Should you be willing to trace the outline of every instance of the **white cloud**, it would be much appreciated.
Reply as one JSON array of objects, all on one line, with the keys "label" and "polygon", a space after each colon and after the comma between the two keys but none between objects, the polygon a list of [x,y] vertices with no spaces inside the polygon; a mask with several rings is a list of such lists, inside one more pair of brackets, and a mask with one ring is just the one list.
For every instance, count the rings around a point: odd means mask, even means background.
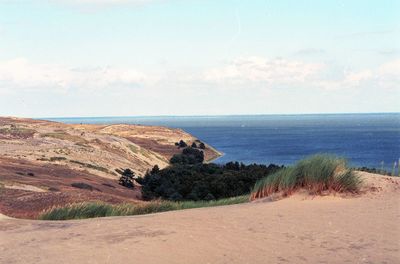
[{"label": "white cloud", "polygon": [[217,68],[206,71],[205,76],[205,81],[212,81],[220,83],[242,84],[248,82],[259,82],[269,84],[284,84],[303,83],[315,77],[323,68],[323,64],[313,63],[308,63],[297,61],[292,61],[281,59],[270,60],[258,57],[248,57],[246,58],[239,58],[220,68]]},{"label": "white cloud", "polygon": [[259,57],[248,57],[235,60],[221,67],[207,70],[204,75],[204,81],[227,86],[244,86],[249,87],[255,84],[262,88],[286,87],[294,87],[305,86],[330,90],[370,87],[388,89],[395,89],[399,88],[400,78],[400,60],[391,61],[371,69],[364,69],[349,71],[339,74],[328,64],[314,63],[281,59],[277,59],[271,60]]},{"label": "white cloud", "polygon": [[349,89],[351,88],[356,89],[360,89],[368,87],[378,89],[396,89],[400,92],[399,82],[400,84],[400,60],[394,60],[380,65],[375,68],[371,69],[364,69],[356,71],[349,71],[345,73],[342,77],[334,80],[330,80],[321,78],[310,84],[317,87],[329,90]]},{"label": "white cloud", "polygon": [[378,68],[378,74],[386,76],[392,76],[390,77],[400,78],[400,59],[398,59],[386,63],[382,65]]},{"label": "white cloud", "polygon": [[349,71],[339,74],[326,64],[278,59],[271,60],[259,57],[246,57],[237,59],[219,67],[203,71],[190,71],[183,69],[172,72],[159,70],[154,73],[144,73],[132,68],[108,67],[76,68],[50,64],[37,64],[21,58],[5,61],[0,61],[0,92],[23,90],[67,91],[71,89],[84,91],[105,89],[117,91],[121,88],[144,87],[146,91],[151,91],[156,95],[165,90],[165,92],[187,91],[192,94],[203,91],[204,86],[211,91],[218,90],[222,92],[232,89],[239,91],[244,88],[257,88],[265,91],[269,89],[290,87],[295,88],[313,87],[328,90],[355,89],[366,87],[378,88],[397,89],[400,82],[400,60],[391,61],[371,69],[364,69]]},{"label": "white cloud", "polygon": [[34,64],[23,58],[18,58],[12,60],[0,62],[0,90],[23,89],[52,89],[65,90],[71,88],[78,88],[91,89],[113,87],[133,87],[141,85],[147,82],[148,78],[143,74],[133,69],[127,68],[100,67],[94,68],[86,68],[76,69],[58,65],[44,64]]}]

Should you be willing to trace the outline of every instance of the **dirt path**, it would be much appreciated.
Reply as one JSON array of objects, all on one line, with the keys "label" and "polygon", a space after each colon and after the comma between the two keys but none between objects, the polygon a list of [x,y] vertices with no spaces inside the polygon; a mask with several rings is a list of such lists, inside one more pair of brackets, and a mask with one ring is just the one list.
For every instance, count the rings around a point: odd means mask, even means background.
[{"label": "dirt path", "polygon": [[320,197],[312,198],[299,195],[276,202],[261,202],[223,207],[198,209],[163,213],[151,215],[55,222],[7,219],[0,220],[0,263],[188,263],[400,263],[400,179],[377,176],[370,176],[368,182],[375,191],[357,198]]}]

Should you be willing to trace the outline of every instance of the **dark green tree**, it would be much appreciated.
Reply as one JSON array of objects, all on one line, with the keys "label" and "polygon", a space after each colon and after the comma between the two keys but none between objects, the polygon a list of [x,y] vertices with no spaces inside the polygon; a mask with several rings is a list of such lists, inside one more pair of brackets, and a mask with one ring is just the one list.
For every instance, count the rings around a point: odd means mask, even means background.
[{"label": "dark green tree", "polygon": [[202,163],[204,160],[204,155],[203,151],[190,147],[183,149],[182,153],[180,154],[176,154],[170,159],[170,163],[173,164],[195,164]]},{"label": "dark green tree", "polygon": [[119,184],[125,187],[134,189],[133,179],[134,177],[135,176],[133,171],[128,168],[129,169],[126,169],[120,173],[121,175],[119,180]]},{"label": "dark green tree", "polygon": [[179,143],[179,147],[182,148],[188,147],[187,146],[186,142],[182,141],[184,140],[180,140]]}]

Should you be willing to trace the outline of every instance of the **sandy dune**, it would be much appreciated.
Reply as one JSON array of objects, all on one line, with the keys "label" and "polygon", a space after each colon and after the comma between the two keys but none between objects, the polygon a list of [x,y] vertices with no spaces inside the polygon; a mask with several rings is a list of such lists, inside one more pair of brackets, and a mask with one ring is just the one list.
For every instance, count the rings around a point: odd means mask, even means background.
[{"label": "sandy dune", "polygon": [[0,263],[400,263],[400,179],[380,176],[369,175],[365,173],[368,192],[356,198],[326,197],[308,197],[304,195],[298,195],[275,202],[264,201],[240,205],[179,211],[142,216],[124,217],[54,222],[8,219],[0,220]]},{"label": "sandy dune", "polygon": [[[110,125],[75,125],[41,120],[7,117],[0,117],[0,157],[26,160],[41,165],[52,164],[62,165],[74,170],[87,171],[95,175],[116,180],[115,169],[130,168],[138,175],[144,175],[146,171],[156,165],[162,168],[169,165],[169,160],[173,155],[183,151],[175,146],[176,142],[183,140],[190,145],[198,139],[182,130],[158,126],[151,126],[120,124]],[[204,152],[206,160],[213,160],[222,154],[207,144]]]}]

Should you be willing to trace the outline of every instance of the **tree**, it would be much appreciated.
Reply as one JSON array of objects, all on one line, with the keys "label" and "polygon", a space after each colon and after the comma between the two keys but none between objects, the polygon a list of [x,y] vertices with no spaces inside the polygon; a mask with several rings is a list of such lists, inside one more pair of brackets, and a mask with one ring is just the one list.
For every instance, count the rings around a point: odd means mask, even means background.
[{"label": "tree", "polygon": [[155,174],[159,172],[160,170],[158,166],[159,165],[154,165],[150,173],[153,174]]},{"label": "tree", "polygon": [[204,150],[205,149],[205,145],[202,141],[199,145],[199,148]]},{"label": "tree", "polygon": [[121,175],[120,179],[119,180],[119,184],[125,187],[134,189],[133,179],[134,177],[135,176],[133,171],[128,168],[129,169],[126,169],[120,173]]},{"label": "tree", "polygon": [[195,164],[202,163],[204,160],[204,155],[203,151],[190,147],[184,148],[181,154],[176,154],[170,159],[170,163],[173,164]]},{"label": "tree", "polygon": [[193,142],[191,146],[193,148],[198,148],[197,144],[194,142]]},{"label": "tree", "polygon": [[187,144],[182,140],[179,141],[179,146],[180,148],[184,148],[187,147]]},{"label": "tree", "polygon": [[197,149],[190,147],[189,148],[185,148],[182,152],[182,155],[186,156],[194,160],[193,164],[196,163],[202,163],[204,160],[204,153],[201,151]]}]

